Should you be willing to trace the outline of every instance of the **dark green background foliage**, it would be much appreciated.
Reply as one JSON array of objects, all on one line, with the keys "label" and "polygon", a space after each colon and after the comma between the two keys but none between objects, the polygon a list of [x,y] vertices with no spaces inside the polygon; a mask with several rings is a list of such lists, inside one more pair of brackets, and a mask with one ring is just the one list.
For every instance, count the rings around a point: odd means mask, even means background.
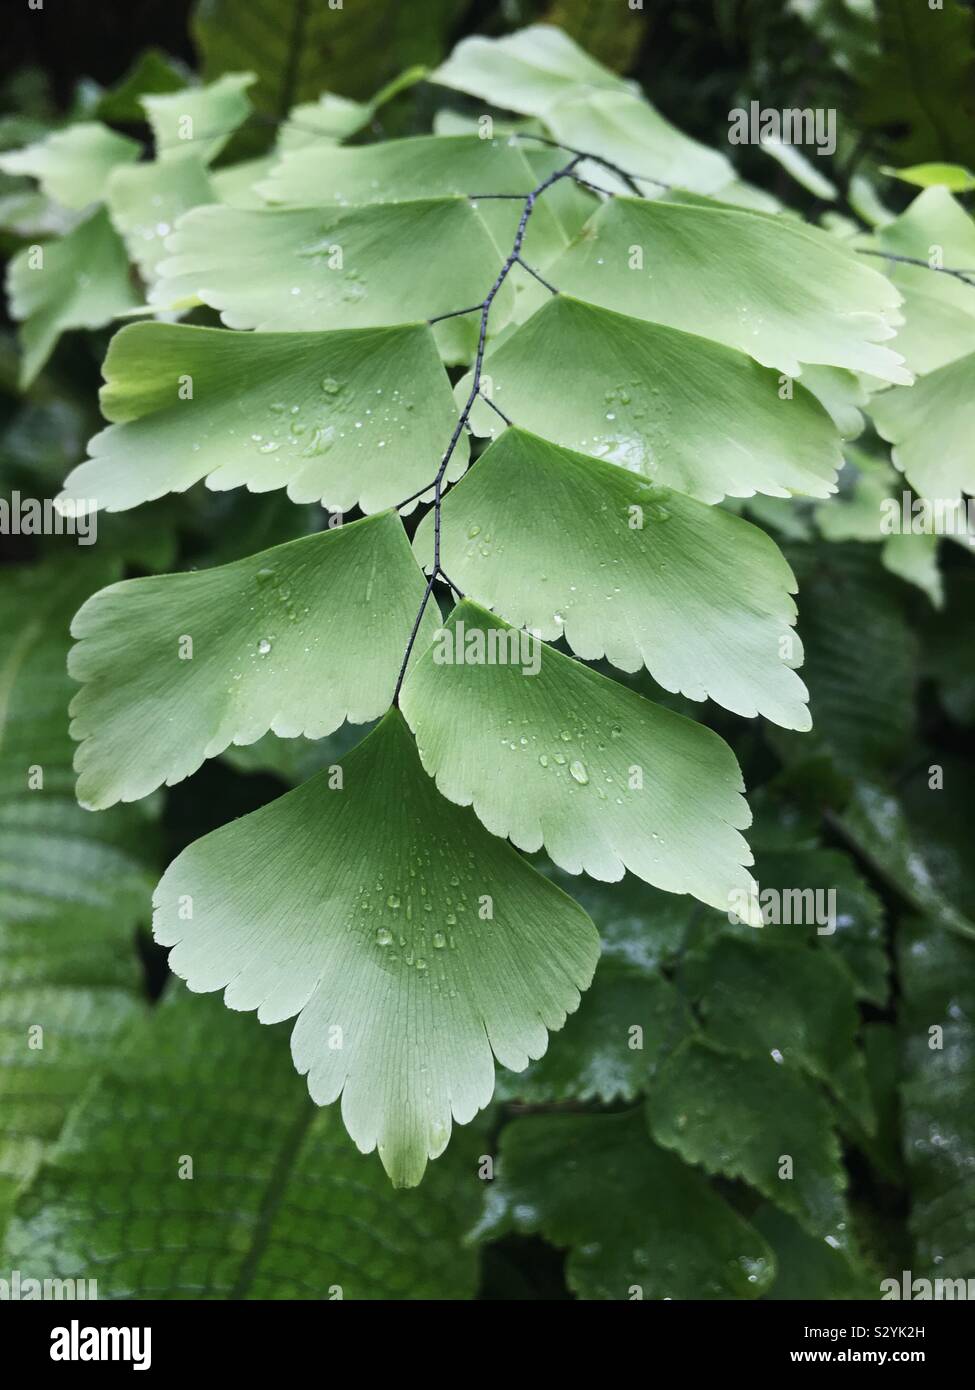
[{"label": "dark green background foliage", "polygon": [[[167,863],[199,836],[262,806],[344,754],[364,730],[349,727],[320,743],[266,737],[207,762],[191,779],[96,816],[75,804],[67,717],[69,621],[86,597],[115,579],[221,565],[323,528],[324,512],[276,493],[190,489],[129,512],[101,514],[97,546],[80,550],[69,537],[0,537],[0,1222],[8,1240],[0,1270],[98,1278],[101,1297],[324,1298],[417,1298],[688,1298],[878,1298],[883,1277],[975,1277],[975,885],[971,849],[970,779],[975,773],[975,581],[966,547],[945,542],[908,583],[866,532],[831,528],[823,513],[850,504],[850,479],[888,466],[888,448],[870,424],[849,454],[838,497],[824,504],[758,499],[746,513],[781,543],[795,572],[814,730],[800,734],[666,694],[645,675],[615,678],[716,728],[737,754],[756,819],[749,836],[761,885],[837,889],[837,929],[732,926],[721,913],[627,877],[617,885],[572,878],[538,855],[535,864],[580,901],[604,942],[594,985],[543,1058],[518,1075],[500,1069],[492,1106],[455,1136],[415,1192],[392,1190],[376,1156],[357,1154],[334,1107],[317,1109],[290,1063],[286,1026],[265,1027],[173,982],[148,929],[150,889]],[[975,54],[972,7],[950,0],[938,38],[913,1],[697,0],[630,8],[621,0],[348,0],[340,13],[315,0],[166,2],[120,6],[50,5],[7,19],[13,64],[0,89],[0,150],[12,150],[83,118],[145,141],[139,97],[231,71],[254,70],[253,110],[216,166],[268,152],[287,111],[328,91],[359,101],[416,68],[353,138],[356,143],[428,131],[434,110],[479,111],[477,103],[421,80],[467,34],[501,35],[540,20],[560,25],[605,65],[636,80],[667,119],[702,142],[726,151],[728,111],[738,105],[837,107],[841,140],[827,167],[838,196],[825,203],[755,147],[734,151],[738,172],[814,222],[857,218],[865,181],[896,213],[916,192],[881,171],[940,160],[975,169]],[[15,325],[0,336],[0,489],[53,497],[101,423],[96,396],[110,328],[66,333],[29,389],[19,390]],[[0,237],[7,255],[52,231],[27,179],[0,174]],[[26,760],[45,767],[44,797],[23,790]],[[792,1183],[770,1177],[780,1153],[798,1157]],[[45,1049],[25,1050],[26,1029],[45,1019]],[[626,1046],[633,1025],[643,1028],[643,1050]],[[192,1182],[173,1176],[191,1155]],[[220,322],[201,307],[192,322]]]}]

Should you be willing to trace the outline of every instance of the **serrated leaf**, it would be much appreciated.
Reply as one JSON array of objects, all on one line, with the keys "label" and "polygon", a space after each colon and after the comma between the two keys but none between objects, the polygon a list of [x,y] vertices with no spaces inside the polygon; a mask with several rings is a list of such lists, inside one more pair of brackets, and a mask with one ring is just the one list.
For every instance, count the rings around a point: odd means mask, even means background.
[{"label": "serrated leaf", "polygon": [[543,1232],[555,1245],[569,1249],[566,1275],[570,1286],[582,1299],[685,1299],[750,1298],[760,1296],[773,1280],[774,1260],[764,1240],[697,1174],[648,1139],[638,1111],[615,1115],[585,1116],[541,1116],[517,1120],[503,1129],[497,1175],[489,1190],[486,1211],[476,1229],[482,1240],[513,1230],[522,1233]]},{"label": "serrated leaf", "polygon": [[912,388],[894,388],[873,398],[872,413],[879,434],[892,445],[892,460],[920,496],[950,503],[975,492],[975,351],[919,378]]},{"label": "serrated leaf", "polygon": [[[249,744],[270,730],[285,737],[323,737],[346,720],[358,724],[375,719],[388,708],[424,586],[398,519],[389,513],[294,541],[210,570],[127,580],[98,592],[80,609],[71,627],[77,641],[69,660],[69,673],[83,685],[72,702],[72,736],[82,742],[75,757],[79,800],[91,810],[140,798],[161,785],[179,782],[233,742]],[[431,641],[436,624],[428,608],[420,646]]]},{"label": "serrated leaf", "polygon": [[[290,331],[381,326],[420,321],[473,306],[484,299],[502,264],[501,255],[482,220],[466,199],[452,197],[358,207],[250,210],[219,206],[201,207],[186,214],[168,242],[172,255],[159,265],[160,282],[151,297],[163,307],[199,299],[219,310],[227,327]],[[494,328],[502,327],[512,296],[506,284],[498,297]],[[224,254],[227,245],[234,245],[233,259]],[[456,320],[445,327],[457,330]]]},{"label": "serrated leaf", "polygon": [[[807,1231],[839,1249],[849,1245],[844,1192],[846,1179],[829,1106],[816,1087],[799,1072],[766,1058],[747,1058],[720,1051],[703,1041],[690,1039],[662,1064],[654,1078],[646,1108],[652,1136],[657,1142],[709,1172],[743,1179],[798,1220]],[[792,1177],[785,1176],[784,1159],[791,1159]]]},{"label": "serrated leaf", "polygon": [[25,174],[37,179],[44,194],[67,208],[79,210],[103,200],[106,180],[114,169],[139,159],[140,147],[137,142],[115,132],[98,121],[76,123],[22,149],[0,153],[0,170],[11,175]]},{"label": "serrated leaf", "polygon": [[771,1203],[763,1203],[750,1217],[751,1225],[769,1244],[774,1255],[776,1270],[775,1280],[764,1296],[770,1300],[809,1301],[877,1299],[881,1293],[878,1277],[854,1254],[834,1248],[825,1241],[812,1236],[796,1221]]},{"label": "serrated leaf", "polygon": [[198,158],[186,157],[179,160],[154,161],[115,169],[108,181],[105,197],[112,223],[124,240],[130,256],[147,284],[153,281],[158,263],[167,255],[164,243],[177,219],[193,207],[216,201],[216,195],[205,167]]},{"label": "serrated leaf", "polygon": [[[660,686],[698,700],[709,697],[745,717],[759,713],[791,728],[809,728],[804,685],[791,667],[801,661],[801,648],[792,635],[794,579],[783,557],[765,533],[726,512],[645,482],[625,469],[557,447],[521,429],[508,429],[485,453],[467,479],[446,498],[440,519],[443,566],[466,594],[549,641],[563,636],[574,652],[586,661],[604,657],[627,672],[646,666]],[[414,544],[428,568],[433,554],[433,517],[425,518]],[[566,536],[576,538],[570,557],[565,548]]]},{"label": "serrated leaf", "polygon": [[629,84],[593,59],[559,28],[542,24],[529,26],[513,34],[494,40],[476,36],[467,37],[458,43],[447,60],[431,74],[430,81],[482,98],[501,108],[530,115],[543,115],[552,104],[581,86],[591,90],[626,90]]},{"label": "serrated leaf", "polygon": [[473,1297],[477,1280],[476,1254],[461,1243],[481,1191],[472,1143],[463,1143],[432,1172],[422,1194],[392,1193],[376,1160],[365,1162],[343,1133],[337,1114],[315,1110],[289,1064],[286,1040],[278,1030],[263,1030],[223,1009],[217,1000],[194,999],[181,990],[170,995],[112,1059],[107,1076],[72,1119],[69,1129],[20,1206],[7,1246],[20,1268],[60,1278],[97,1279],[98,1299],[444,1299]]},{"label": "serrated leaf", "polygon": [[546,1054],[521,1074],[502,1073],[498,1082],[498,1099],[540,1104],[556,1102],[598,1100],[605,1103],[634,1099],[644,1091],[660,1060],[682,1040],[692,1027],[690,1012],[674,986],[662,976],[648,979],[620,972],[604,961],[577,1012],[571,1016],[563,1030],[553,1036]]},{"label": "serrated leaf", "polygon": [[903,1145],[911,1196],[910,1226],[916,1243],[914,1277],[954,1279],[970,1277],[975,1246],[972,1237],[975,1202],[975,1133],[969,1101],[975,1064],[971,1018],[975,1012],[972,984],[975,949],[971,942],[943,932],[933,921],[914,920],[902,926],[899,953],[903,996],[899,1024],[903,1053]]},{"label": "serrated leaf", "polygon": [[[857,997],[881,1007],[887,1003],[889,993],[885,906],[849,856],[830,848],[804,848],[793,844],[758,852],[755,872],[762,890],[774,889],[784,910],[788,902],[791,921],[770,922],[762,929],[762,940],[803,949],[812,941],[824,952],[838,957],[853,980]],[[737,935],[750,934],[750,928],[737,926]]]},{"label": "serrated leaf", "polygon": [[787,219],[700,201],[684,203],[616,197],[599,209],[567,251],[550,266],[548,277],[561,290],[604,307],[713,338],[791,376],[800,375],[802,364],[820,364],[866,372],[887,381],[911,383],[898,354],[882,344],[894,336],[900,295],[884,276],[826,233]]},{"label": "serrated leaf", "polygon": [[739,831],[751,821],[732,750],[710,730],[649,701],[521,632],[467,599],[455,608],[436,642],[415,665],[401,692],[401,707],[417,737],[421,760],[444,796],[463,806],[471,805],[489,830],[529,852],[545,847],[556,865],[612,882],[629,869],[651,884],[727,909],[732,891],[749,890],[751,855]]},{"label": "serrated leaf", "polygon": [[[94,437],[89,446],[92,458],[69,474],[61,500],[120,511],[172,491],[183,491],[203,478],[216,491],[242,486],[259,493],[285,487],[292,502],[317,502],[343,512],[358,506],[371,513],[401,501],[433,479],[456,420],[449,384],[428,325],[312,333],[230,333],[223,330],[157,323],[126,326],[113,338],[105,363],[101,405],[112,425]],[[455,449],[445,477],[452,481],[463,473],[469,450],[463,438]]]},{"label": "serrated leaf", "polygon": [[163,161],[191,158],[202,164],[209,164],[226,145],[236,130],[247,118],[253,108],[245,92],[257,80],[252,72],[226,73],[213,83],[199,87],[185,87],[175,92],[147,94],[140,98],[153,133],[157,159]]},{"label": "serrated leaf", "polygon": [[7,284],[12,317],[22,321],[20,337],[23,353],[19,383],[23,390],[31,384],[47,360],[62,333],[74,328],[100,328],[138,303],[130,284],[128,261],[123,244],[113,229],[103,208],[62,237],[41,247],[25,247],[8,263]]},{"label": "serrated leaf", "polygon": [[[838,436],[826,412],[802,385],[794,386],[792,400],[781,397],[778,377],[743,355],[708,339],[606,310],[560,293],[488,354],[483,375],[492,400],[515,424],[555,442],[621,466],[709,503],[758,491],[784,497],[796,493],[825,497],[833,490],[841,457]],[[472,413],[472,426],[478,434],[496,436],[505,424],[488,403],[479,400]],[[468,378],[458,386],[458,396],[470,389]]]},{"label": "serrated leaf", "polygon": [[[158,942],[172,947],[170,966],[197,992],[223,988],[230,1008],[257,1010],[262,1023],[297,1016],[291,1051],[316,1103],[329,1104],[342,1095],[342,1115],[351,1136],[364,1153],[376,1148],[395,1185],[414,1186],[449,1141],[452,1119],[465,1124],[490,1100],[494,1084],[493,1056],[516,1071],[545,1051],[548,1030],[560,1028],[593,977],[599,938],[584,912],[475,820],[442,800],[424,773],[401,715],[393,709],[370,736],[343,760],[343,789],[331,787],[328,772],[192,845],[170,866],[157,889],[154,929]],[[193,900],[192,920],[184,914],[187,894]],[[261,878],[252,876],[255,863],[266,867]]]}]

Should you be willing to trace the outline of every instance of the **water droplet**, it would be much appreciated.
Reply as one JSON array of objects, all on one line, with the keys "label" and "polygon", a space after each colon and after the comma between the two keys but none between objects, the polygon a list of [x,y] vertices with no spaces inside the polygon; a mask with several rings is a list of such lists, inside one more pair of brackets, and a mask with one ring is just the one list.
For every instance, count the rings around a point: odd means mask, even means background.
[{"label": "water droplet", "polygon": [[261,638],[258,643],[258,651],[261,655],[265,655],[269,654],[272,648],[272,642],[267,638]]},{"label": "water droplet", "polygon": [[377,943],[381,946],[387,946],[392,944],[393,938],[392,934],[386,927],[380,927],[376,933],[376,937]]},{"label": "water droplet", "polygon": [[588,772],[585,766],[581,761],[575,760],[570,764],[569,771],[574,780],[581,785],[587,784],[589,780]]},{"label": "water droplet", "polygon": [[432,940],[432,944],[435,949],[442,949],[446,947],[446,938],[444,934],[438,931],[433,934]]}]

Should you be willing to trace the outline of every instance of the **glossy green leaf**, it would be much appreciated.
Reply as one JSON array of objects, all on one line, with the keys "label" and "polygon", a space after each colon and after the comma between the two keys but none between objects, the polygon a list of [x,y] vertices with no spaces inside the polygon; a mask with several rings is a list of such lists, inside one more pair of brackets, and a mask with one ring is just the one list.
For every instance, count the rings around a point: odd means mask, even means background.
[{"label": "glossy green leaf", "polygon": [[975,1040],[973,1036],[975,945],[942,931],[933,921],[915,920],[902,929],[899,951],[904,994],[900,1018],[905,1078],[902,1090],[904,1125],[903,1145],[912,1200],[910,1221],[916,1244],[914,1278],[970,1279],[975,1246],[972,1215],[975,1210],[975,1132],[969,1100],[975,1071]]},{"label": "glossy green leaf", "polygon": [[112,1059],[106,1077],[73,1118],[69,1129],[25,1198],[10,1232],[8,1249],[16,1267],[60,1278],[97,1279],[97,1299],[446,1299],[474,1297],[477,1279],[477,1256],[460,1240],[477,1209],[480,1192],[474,1144],[465,1140],[431,1173],[422,1194],[392,1193],[377,1161],[364,1161],[346,1137],[336,1113],[315,1110],[289,1063],[286,1037],[223,1010],[218,1001],[194,998],[179,990],[170,995]]},{"label": "glossy green leaf", "polygon": [[[780,848],[757,852],[756,874],[762,890],[775,889],[781,903],[799,903],[803,921],[767,922],[761,939],[777,946],[789,945],[802,951],[812,942],[825,954],[836,957],[846,967],[857,997],[881,1007],[888,1002],[889,991],[885,909],[882,901],[849,856],[830,848],[805,848],[788,843]],[[751,936],[750,928],[740,925],[732,929],[740,936]],[[837,980],[835,986],[836,996],[845,996],[844,986]],[[800,897],[785,898],[790,889]]]},{"label": "glossy green leaf", "polygon": [[[708,339],[606,310],[563,295],[553,298],[487,355],[484,386],[499,409],[518,426],[581,452],[591,454],[708,503],[732,496],[805,494],[824,498],[833,490],[841,457],[837,432],[827,414],[802,384],[793,385],[791,399],[783,398],[778,377],[741,354]],[[496,436],[505,423],[483,400],[472,411],[472,427],[480,434]]]},{"label": "glossy green leaf", "polygon": [[23,351],[20,381],[22,388],[29,386],[46,362],[63,331],[79,328],[100,328],[138,303],[130,283],[126,251],[103,209],[98,211],[59,240],[24,248],[8,263],[7,284],[12,317],[23,322],[19,333]]},{"label": "glossy green leaf", "polygon": [[546,1054],[521,1074],[502,1073],[498,1082],[498,1099],[515,1099],[532,1104],[598,1100],[604,1103],[633,1099],[644,1091],[660,1060],[679,1043],[692,1027],[690,1012],[672,984],[661,976],[647,979],[617,971],[605,960],[580,1006],[562,1031],[552,1037]]},{"label": "glossy green leaf", "polygon": [[532,859],[536,867],[577,901],[589,915],[599,931],[602,949],[602,968],[614,974],[621,973],[656,982],[664,969],[672,965],[682,950],[693,923],[705,910],[693,899],[655,889],[631,873],[611,884],[573,875],[553,864],[541,854]]},{"label": "glossy green leaf", "polygon": [[[244,486],[257,493],[284,487],[293,502],[317,502],[343,512],[357,505],[369,513],[397,504],[433,479],[456,420],[450,388],[427,325],[314,333],[231,333],[221,330],[155,323],[127,326],[114,338],[106,358],[102,410],[113,423],[90,441],[91,458],[68,476],[62,500],[118,511],[172,491],[184,491],[204,477],[214,491]],[[445,476],[454,481],[464,470],[469,446],[460,440]]]},{"label": "glossy green leaf", "polygon": [[789,219],[699,201],[684,203],[618,197],[603,205],[569,249],[550,268],[549,277],[559,289],[608,308],[713,338],[791,376],[799,375],[803,364],[820,364],[866,372],[887,381],[911,383],[899,355],[884,344],[896,331],[900,294],[881,273],[827,234]]},{"label": "glossy green leaf", "polygon": [[[900,800],[880,787],[867,782],[856,785],[839,823],[843,835],[916,912],[923,913],[940,928],[975,940],[975,914],[970,903],[964,902],[959,908],[950,898],[960,896],[955,890],[968,876],[970,859],[968,843],[956,853],[935,838],[926,843],[915,816],[908,816]],[[951,797],[956,831],[964,824],[961,797]],[[944,796],[944,788],[932,794]],[[924,768],[925,786],[928,774]]]},{"label": "glossy green leaf", "polygon": [[[648,483],[623,468],[562,449],[519,429],[509,429],[493,444],[464,482],[446,498],[442,513],[442,557],[446,570],[463,591],[520,627],[530,628],[548,641],[564,636],[572,650],[585,661],[604,657],[627,672],[646,666],[660,686],[698,700],[710,697],[745,717],[760,713],[791,728],[809,728],[804,686],[791,667],[801,661],[801,649],[790,629],[795,620],[794,579],[780,552],[764,532],[721,510]],[[427,517],[415,542],[425,565],[433,559],[433,518]],[[566,548],[567,536],[575,538],[570,555]]]},{"label": "glossy green leaf", "polygon": [[798,579],[801,602],[799,629],[804,648],[803,678],[808,687],[813,733],[800,737],[788,731],[769,731],[776,748],[792,761],[825,753],[845,777],[858,771],[875,772],[895,766],[907,754],[915,727],[915,697],[918,678],[917,636],[908,619],[903,588],[883,571],[876,547],[823,542],[789,548],[789,557]]},{"label": "glossy green leaf", "polygon": [[749,1216],[752,1226],[769,1243],[775,1259],[776,1273],[774,1284],[765,1294],[767,1299],[795,1301],[853,1300],[877,1299],[880,1295],[879,1276],[854,1254],[837,1248],[809,1234],[791,1217],[771,1203],[765,1203]]},{"label": "glossy green leaf", "polygon": [[840,1249],[850,1242],[844,1198],[845,1174],[828,1104],[813,1083],[798,1072],[768,1057],[745,1058],[693,1039],[682,1045],[657,1071],[646,1106],[651,1132],[656,1141],[707,1172],[743,1179],[799,1221],[812,1234]]},{"label": "glossy green leaf", "polygon": [[[93,809],[140,798],[164,783],[177,783],[233,742],[249,744],[270,730],[286,737],[322,737],[346,721],[363,724],[387,710],[424,587],[399,520],[390,513],[306,537],[214,569],[123,581],[93,595],[77,614],[71,628],[77,642],[69,661],[70,674],[83,685],[72,702],[72,736],[82,742],[76,755],[79,801]],[[420,644],[431,641],[436,622],[428,612]]]},{"label": "glossy green leaf", "polygon": [[827,1084],[869,1132],[874,1126],[863,1055],[856,1044],[859,1021],[852,980],[842,964],[826,950],[800,950],[766,940],[764,928],[761,935],[753,931],[750,939],[719,937],[701,953],[689,958],[681,972],[681,984],[694,1001],[706,1035],[720,1046],[795,1066]]},{"label": "glossy green leaf", "polygon": [[732,891],[748,891],[752,881],[745,867],[752,859],[740,830],[751,822],[733,752],[712,731],[647,700],[507,624],[469,600],[456,607],[434,644],[414,667],[401,693],[401,706],[416,735],[421,760],[444,796],[462,806],[471,805],[489,830],[529,852],[545,847],[556,865],[612,882],[628,869],[654,885],[727,909]]},{"label": "glossy green leaf", "polygon": [[638,1111],[615,1115],[541,1116],[517,1120],[503,1129],[498,1174],[489,1191],[487,1206],[476,1232],[483,1240],[505,1234],[542,1232],[555,1245],[569,1249],[566,1274],[570,1288],[584,1300],[757,1298],[770,1286],[775,1262],[765,1241],[697,1174],[648,1139]]},{"label": "glossy green leaf", "polygon": [[104,199],[106,180],[115,168],[133,163],[139,157],[140,147],[138,143],[113,131],[99,122],[79,122],[52,134],[40,141],[25,148],[0,154],[0,170],[10,175],[25,174],[38,179],[43,194],[70,209],[83,209]]},{"label": "glossy green leaf", "polygon": [[171,865],[157,889],[154,928],[158,942],[172,947],[170,966],[197,992],[223,988],[229,1008],[257,1011],[262,1023],[297,1016],[291,1051],[315,1101],[327,1105],[342,1095],[342,1119],[361,1151],[378,1151],[395,1185],[414,1186],[449,1141],[452,1119],[465,1124],[490,1100],[494,1084],[493,1056],[517,1071],[545,1051],[548,1030],[560,1028],[592,977],[598,951],[597,934],[583,911],[476,821],[441,799],[425,774],[402,716],[393,709],[370,736],[343,760],[343,787],[332,786],[329,772],[193,844]]}]

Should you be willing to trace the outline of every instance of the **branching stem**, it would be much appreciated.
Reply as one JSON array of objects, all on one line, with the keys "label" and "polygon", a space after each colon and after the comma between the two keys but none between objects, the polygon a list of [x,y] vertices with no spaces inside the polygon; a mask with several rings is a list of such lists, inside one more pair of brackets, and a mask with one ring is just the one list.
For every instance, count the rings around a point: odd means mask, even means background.
[{"label": "branching stem", "polygon": [[[481,383],[490,311],[495,299],[515,264],[519,264],[554,294],[558,291],[521,260],[521,252],[528,224],[537,202],[547,189],[560,180],[572,176],[578,164],[587,156],[581,151],[572,151],[568,162],[541,181],[530,193],[518,196],[524,202],[511,249],[503,263],[494,282],[480,305],[458,312],[464,314],[480,310],[479,332],[470,390],[433,480],[401,503],[401,508],[433,488],[434,524],[434,551],[431,569],[403,657],[393,696],[393,704],[397,702],[424,615],[437,579],[442,578],[457,594],[462,593],[446,575],[441,564],[441,522],[443,483],[448,466],[477,399],[484,399],[510,425],[510,421],[481,390]],[[431,323],[458,315],[448,314],[432,319]]]}]

